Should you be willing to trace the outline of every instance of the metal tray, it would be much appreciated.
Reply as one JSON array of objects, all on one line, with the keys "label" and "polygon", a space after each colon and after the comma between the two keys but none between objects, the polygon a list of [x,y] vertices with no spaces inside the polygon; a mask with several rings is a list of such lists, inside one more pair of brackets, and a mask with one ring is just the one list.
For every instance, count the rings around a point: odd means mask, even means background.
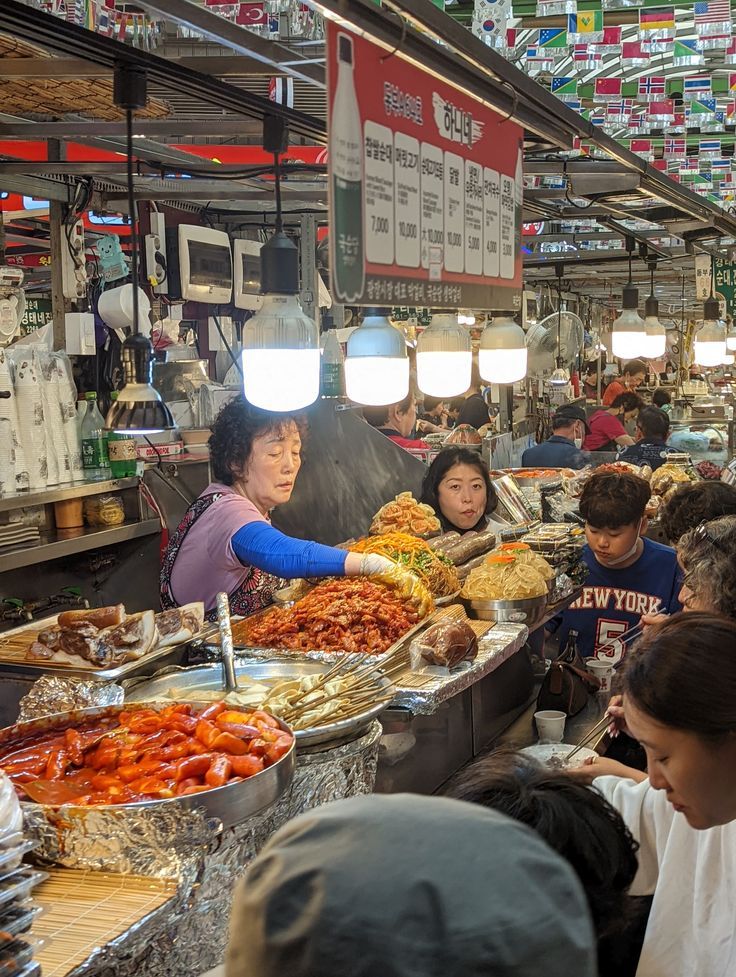
[{"label": "metal tray", "polygon": [[522,473],[530,470],[527,468],[507,468],[502,470],[503,474],[518,476],[517,484],[523,489],[524,487],[535,488],[545,485],[549,485],[561,480],[563,477],[562,472],[567,469],[557,468],[548,468],[547,471],[553,472],[553,474],[537,477],[524,476]]},{"label": "metal tray", "polygon": [[44,674],[56,674],[68,677],[72,676],[97,681],[115,681],[139,674],[152,663],[157,663],[161,666],[173,663],[181,654],[181,650],[191,642],[206,640],[214,631],[206,628],[204,632],[182,643],[154,649],[142,658],[111,668],[104,669],[46,662],[36,662],[24,660],[11,661],[2,659],[3,648],[2,643],[3,639],[11,635],[16,635],[28,630],[35,632],[40,629],[56,627],[58,615],[49,617],[0,633],[0,673],[25,674],[37,678]]},{"label": "metal tray", "polygon": [[[21,802],[22,807],[52,813],[60,810],[80,813],[133,810],[148,810],[152,812],[163,809],[204,810],[208,816],[219,819],[223,827],[229,827],[246,819],[274,803],[289,786],[295,767],[295,742],[290,750],[275,764],[239,783],[222,786],[191,796],[116,805],[81,807],[71,804],[60,806],[43,805],[30,802]],[[0,730],[0,751],[52,731],[58,731],[90,721],[118,716],[123,710],[132,711],[142,708],[161,710],[162,703],[151,702],[85,709],[47,716]],[[290,731],[288,726],[279,719],[282,730]]]},{"label": "metal tray", "polygon": [[461,602],[465,607],[469,617],[478,619],[509,623],[524,624],[531,632],[544,617],[547,610],[547,594],[536,597],[514,600],[493,600],[461,598]]},{"label": "metal tray", "polygon": [[[223,689],[223,671],[219,662],[187,668],[171,668],[130,685],[125,692],[126,702],[152,701],[173,686],[194,687],[201,689]],[[317,727],[301,730],[293,730],[298,749],[347,742],[358,737],[369,723],[388,706],[385,702],[370,707],[358,716]],[[265,684],[298,679],[305,676],[325,672],[325,665],[312,661],[240,661],[235,665],[236,677],[243,676]],[[381,685],[385,693],[392,689],[392,683],[384,677]],[[186,701],[196,701],[196,694],[190,693]],[[171,703],[171,699],[167,697],[164,701]]]},{"label": "metal tray", "polygon": [[[304,651],[287,648],[254,646],[236,643],[234,645],[234,651],[241,656],[257,658],[261,660],[315,661],[329,663],[335,663],[343,659],[346,652],[326,651],[317,649]],[[404,643],[421,630],[434,622],[443,609],[435,609],[400,637],[383,653],[369,656],[379,664],[402,647]],[[200,645],[211,654],[221,654],[219,642],[215,641],[200,640]],[[271,606],[258,611],[248,616],[247,620],[256,620],[274,608]]]}]

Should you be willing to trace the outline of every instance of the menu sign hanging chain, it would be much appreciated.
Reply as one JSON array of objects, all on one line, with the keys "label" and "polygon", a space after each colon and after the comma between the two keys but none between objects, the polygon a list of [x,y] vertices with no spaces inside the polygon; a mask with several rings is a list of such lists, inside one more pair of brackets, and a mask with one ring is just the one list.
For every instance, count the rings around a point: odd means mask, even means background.
[{"label": "menu sign hanging chain", "polygon": [[520,308],[522,267],[521,250],[523,132],[519,126],[472,98],[369,40],[328,22],[330,235],[333,297],[345,304],[489,309],[506,312]]}]

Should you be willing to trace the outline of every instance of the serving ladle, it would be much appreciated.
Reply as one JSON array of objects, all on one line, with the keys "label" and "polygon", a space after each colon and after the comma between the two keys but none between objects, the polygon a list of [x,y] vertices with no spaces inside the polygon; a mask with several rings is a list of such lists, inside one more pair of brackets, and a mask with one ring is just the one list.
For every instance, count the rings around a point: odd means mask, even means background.
[{"label": "serving ladle", "polygon": [[223,687],[226,692],[235,692],[238,688],[234,660],[233,640],[230,615],[229,601],[227,593],[222,592],[217,595],[216,602],[223,672]]}]

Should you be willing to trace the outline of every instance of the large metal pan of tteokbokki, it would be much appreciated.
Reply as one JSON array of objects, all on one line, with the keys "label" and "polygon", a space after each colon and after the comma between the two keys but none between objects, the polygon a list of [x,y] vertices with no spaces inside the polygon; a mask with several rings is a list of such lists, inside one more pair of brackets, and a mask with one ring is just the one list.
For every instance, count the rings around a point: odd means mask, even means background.
[{"label": "large metal pan of tteokbokki", "polygon": [[273,804],[290,785],[295,766],[295,739],[286,723],[260,710],[239,710],[222,703],[163,703],[159,702],[86,709],[44,717],[0,730],[0,767],[13,783],[22,802],[37,804],[49,809],[85,810],[158,809],[165,808],[201,809],[227,827],[240,822]]}]

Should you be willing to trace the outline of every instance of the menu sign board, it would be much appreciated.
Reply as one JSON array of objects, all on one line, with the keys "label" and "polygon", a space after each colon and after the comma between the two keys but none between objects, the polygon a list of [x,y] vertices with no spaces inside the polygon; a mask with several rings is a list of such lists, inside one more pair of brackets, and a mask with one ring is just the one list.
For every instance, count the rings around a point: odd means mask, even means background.
[{"label": "menu sign board", "polygon": [[329,150],[331,275],[334,298],[345,304],[391,306],[465,307],[501,311],[517,310],[521,305],[522,129],[479,102],[390,51],[328,21]]},{"label": "menu sign board", "polygon": [[713,260],[714,284],[716,294],[725,304],[727,315],[736,318],[736,265],[718,258]]}]

